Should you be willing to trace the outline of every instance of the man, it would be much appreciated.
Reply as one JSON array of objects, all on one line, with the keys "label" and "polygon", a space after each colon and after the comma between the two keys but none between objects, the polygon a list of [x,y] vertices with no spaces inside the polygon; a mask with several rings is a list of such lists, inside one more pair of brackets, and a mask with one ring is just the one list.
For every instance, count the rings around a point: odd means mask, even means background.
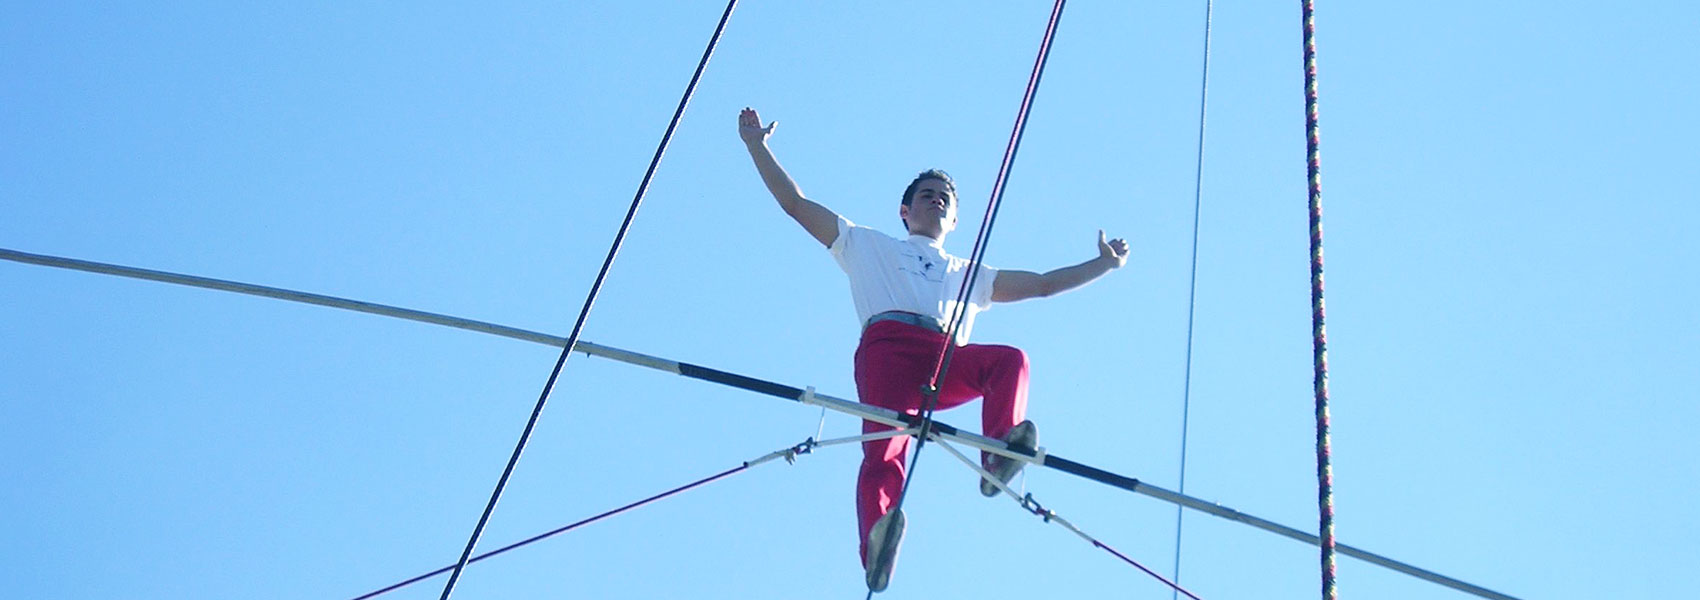
[{"label": "man", "polygon": [[[924,407],[923,387],[930,383],[946,341],[944,328],[959,311],[966,311],[953,341],[958,346],[943,380],[937,385],[937,409],[946,409],[983,397],[982,434],[1030,451],[1037,446],[1037,429],[1025,419],[1028,365],[1024,352],[1011,346],[966,344],[975,314],[995,302],[1011,302],[1046,296],[1077,288],[1125,264],[1129,250],[1124,239],[1107,240],[1100,229],[1095,259],[1044,273],[979,267],[972,296],[964,307],[955,302],[970,261],[943,252],[943,240],[957,225],[958,203],[953,181],[943,170],[923,171],[905,190],[898,212],[909,234],[902,240],[857,225],[805,197],[766,145],[776,123],[763,127],[756,111],[746,107],[739,116],[739,132],[764,183],[784,211],[830,251],[849,278],[853,301],[864,328],[855,357],[855,377],[860,402],[915,415]],[[882,591],[888,583],[905,523],[901,510],[891,510],[903,488],[910,437],[899,436],[865,443],[856,496],[863,562],[870,590]],[[981,453],[985,468],[1005,483],[1023,466],[1023,462]],[[864,433],[889,432],[893,427],[864,421]],[[983,479],[980,486],[984,496],[996,496],[999,485]]]}]

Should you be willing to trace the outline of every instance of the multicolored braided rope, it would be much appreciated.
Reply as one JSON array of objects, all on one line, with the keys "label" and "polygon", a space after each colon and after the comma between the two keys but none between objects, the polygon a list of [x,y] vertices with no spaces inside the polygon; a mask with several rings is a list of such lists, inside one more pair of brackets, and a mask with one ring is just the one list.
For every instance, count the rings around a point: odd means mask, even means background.
[{"label": "multicolored braided rope", "polygon": [[1337,600],[1330,436],[1330,418],[1328,406],[1327,352],[1325,319],[1319,143],[1313,0],[1303,0],[1303,35],[1304,45],[1308,180],[1310,221],[1311,285],[1313,331],[1313,351],[1319,519],[1323,600]]}]

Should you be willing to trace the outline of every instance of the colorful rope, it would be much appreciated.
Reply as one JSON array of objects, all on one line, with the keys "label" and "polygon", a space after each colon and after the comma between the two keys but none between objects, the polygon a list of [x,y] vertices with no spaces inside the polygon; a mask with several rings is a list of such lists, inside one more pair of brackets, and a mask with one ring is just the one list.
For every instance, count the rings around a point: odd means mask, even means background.
[{"label": "colorful rope", "polygon": [[1325,320],[1319,142],[1313,0],[1302,0],[1306,108],[1308,184],[1310,222],[1311,286],[1313,333],[1313,351],[1319,519],[1323,600],[1337,599],[1331,456],[1327,379],[1327,352]]}]

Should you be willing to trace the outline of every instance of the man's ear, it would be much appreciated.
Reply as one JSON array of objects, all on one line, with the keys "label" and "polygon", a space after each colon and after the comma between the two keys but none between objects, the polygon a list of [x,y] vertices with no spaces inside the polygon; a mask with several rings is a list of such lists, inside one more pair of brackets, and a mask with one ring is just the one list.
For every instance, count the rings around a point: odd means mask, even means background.
[{"label": "man's ear", "polygon": [[899,211],[899,215],[905,227],[906,232],[908,229],[907,216],[909,211],[910,205],[906,204],[900,204]]}]

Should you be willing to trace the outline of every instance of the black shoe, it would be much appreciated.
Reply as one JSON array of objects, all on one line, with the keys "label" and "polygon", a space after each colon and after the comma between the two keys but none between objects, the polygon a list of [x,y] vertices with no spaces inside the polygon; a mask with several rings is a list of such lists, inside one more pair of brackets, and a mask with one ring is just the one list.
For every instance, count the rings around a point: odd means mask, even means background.
[{"label": "black shoe", "polygon": [[866,583],[871,592],[882,592],[888,586],[895,564],[906,526],[906,519],[900,508],[884,514],[875,524],[869,534],[866,567]]},{"label": "black shoe", "polygon": [[[1031,420],[1025,420],[1014,427],[1002,438],[1011,449],[1024,451],[1030,453],[1035,452],[1038,444],[1038,435],[1036,426]],[[1025,466],[1026,462],[994,454],[990,456],[988,469],[1001,483],[1006,484]],[[980,484],[980,492],[987,497],[995,497],[1000,491],[999,485],[982,477]]]}]

